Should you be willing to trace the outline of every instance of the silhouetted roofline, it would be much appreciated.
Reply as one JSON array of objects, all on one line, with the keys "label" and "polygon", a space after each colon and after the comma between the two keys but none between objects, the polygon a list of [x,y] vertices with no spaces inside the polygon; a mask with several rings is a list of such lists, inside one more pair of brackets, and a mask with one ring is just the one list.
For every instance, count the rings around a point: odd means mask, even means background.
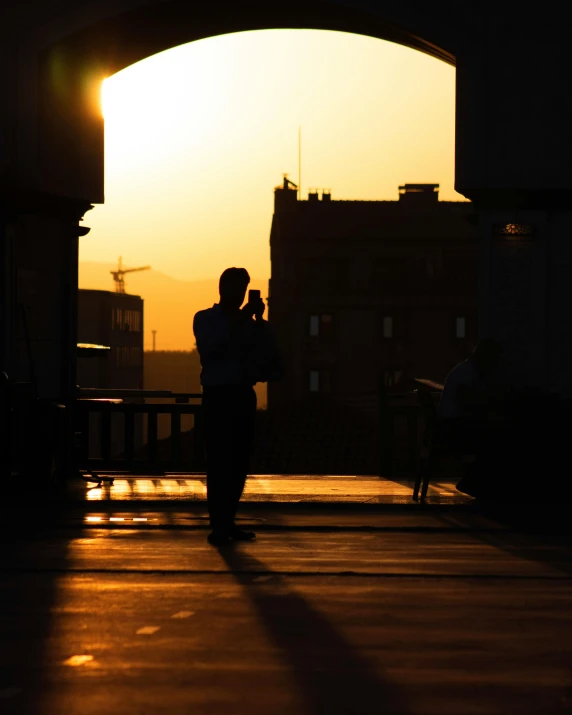
[{"label": "silhouetted roofline", "polygon": [[[307,204],[324,206],[329,206],[337,204],[355,204],[359,203],[364,204],[381,204],[385,205],[392,204],[398,206],[404,206],[398,199],[387,199],[383,200],[373,199],[332,199],[326,202],[306,199],[297,200],[297,204]],[[472,205],[471,200],[440,200],[434,204],[431,204],[432,207],[436,206],[451,204],[468,205]],[[407,210],[410,210],[411,206],[407,205]],[[426,204],[419,204],[424,206]]]},{"label": "silhouetted roofline", "polygon": [[116,296],[120,296],[121,299],[126,298],[138,298],[143,300],[140,295],[124,293],[118,293],[112,290],[106,291],[108,290],[97,289],[79,288],[78,291],[85,294],[89,293],[94,294],[102,294]]}]

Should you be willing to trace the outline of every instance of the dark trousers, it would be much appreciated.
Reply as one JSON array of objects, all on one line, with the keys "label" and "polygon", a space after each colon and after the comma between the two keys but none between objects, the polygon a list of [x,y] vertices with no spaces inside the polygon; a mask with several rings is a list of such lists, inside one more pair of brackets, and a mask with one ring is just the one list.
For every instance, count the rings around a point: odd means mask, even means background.
[{"label": "dark trousers", "polygon": [[207,465],[207,497],[211,528],[215,530],[227,531],[233,527],[237,509],[245,484],[254,434],[254,426],[256,411],[256,394],[251,386],[224,386],[210,387],[204,386],[203,391],[203,402]]}]

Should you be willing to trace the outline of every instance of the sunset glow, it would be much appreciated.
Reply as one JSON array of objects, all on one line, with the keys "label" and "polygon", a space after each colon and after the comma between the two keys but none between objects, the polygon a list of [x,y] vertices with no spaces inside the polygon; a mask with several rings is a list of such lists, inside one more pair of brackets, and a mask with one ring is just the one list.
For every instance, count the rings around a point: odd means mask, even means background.
[{"label": "sunset glow", "polygon": [[311,31],[263,31],[221,36],[185,45],[146,59],[105,80],[103,93],[106,124],[106,203],[90,213],[91,235],[82,241],[82,260],[112,261],[121,253],[133,263],[147,263],[178,278],[197,279],[216,276],[223,264],[240,262],[251,265],[251,272],[259,277],[268,276],[268,240],[274,188],[285,171],[297,180],[297,130],[302,125],[303,149],[303,188],[331,187],[334,198],[395,199],[399,182],[440,181],[442,198],[453,198],[454,98],[454,68],[418,52],[377,39],[342,33]]},{"label": "sunset glow", "polygon": [[[453,189],[454,147],[454,67],[407,48],[373,38],[337,32],[278,30],[232,34],[199,41],[150,57],[105,80],[102,93],[105,119],[106,204],[95,208],[85,218],[93,231],[81,240],[80,260],[112,264],[121,255],[128,266],[146,265],[179,280],[194,281],[216,278],[227,265],[245,265],[253,278],[267,280],[270,273],[268,242],[273,209],[273,190],[286,171],[295,183],[298,179],[298,127],[302,132],[302,196],[311,188],[330,188],[334,199],[397,199],[397,185],[407,182],[439,182],[443,199],[462,199]],[[146,292],[151,272],[130,275],[127,288],[146,297],[146,314],[154,297]],[[81,286],[112,289],[108,272],[102,271],[102,283]]]}]

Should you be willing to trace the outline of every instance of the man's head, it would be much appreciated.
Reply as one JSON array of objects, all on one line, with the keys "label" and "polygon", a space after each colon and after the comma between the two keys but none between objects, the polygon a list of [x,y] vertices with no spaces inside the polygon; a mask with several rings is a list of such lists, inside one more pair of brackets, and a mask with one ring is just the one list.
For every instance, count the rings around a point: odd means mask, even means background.
[{"label": "man's head", "polygon": [[473,356],[479,369],[483,372],[493,369],[498,363],[503,351],[501,344],[496,340],[492,338],[484,338],[479,341],[474,349]]},{"label": "man's head", "polygon": [[220,276],[219,285],[220,302],[224,307],[232,309],[239,309],[243,303],[245,298],[246,292],[250,279],[248,272],[243,268],[232,267],[225,270]]}]

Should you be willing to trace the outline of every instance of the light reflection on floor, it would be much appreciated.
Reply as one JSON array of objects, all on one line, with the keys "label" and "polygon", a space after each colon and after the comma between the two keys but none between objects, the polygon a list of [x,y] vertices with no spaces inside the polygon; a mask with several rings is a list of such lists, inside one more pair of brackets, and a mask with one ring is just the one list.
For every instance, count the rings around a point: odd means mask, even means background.
[{"label": "light reflection on floor", "polygon": [[125,517],[116,517],[104,515],[86,515],[83,521],[87,524],[99,524],[103,525],[109,523],[116,523],[120,524],[130,522],[146,523],[151,522],[157,522],[158,518],[140,517],[133,517],[129,516]]},{"label": "light reflection on floor", "polygon": [[[256,500],[271,501],[286,498],[289,502],[298,497],[302,499],[320,499],[336,501],[345,500],[352,501],[391,500],[391,498],[406,499],[411,497],[412,485],[407,482],[400,482],[374,477],[347,475],[326,476],[304,475],[253,475],[248,478],[245,489],[245,496]],[[203,475],[181,476],[169,475],[161,478],[144,477],[140,478],[116,478],[112,484],[105,484],[95,487],[86,485],[86,496],[89,501],[144,499],[153,499],[203,501],[206,499],[206,479]],[[454,482],[443,480],[429,485],[428,497],[466,500],[455,488]]]},{"label": "light reflection on floor", "polygon": [[145,478],[119,479],[117,477],[111,485],[104,485],[95,487],[87,485],[86,497],[90,501],[95,501],[112,499],[147,498],[175,497],[197,500],[206,498],[206,486],[204,478],[186,479],[164,478],[153,479]]}]

